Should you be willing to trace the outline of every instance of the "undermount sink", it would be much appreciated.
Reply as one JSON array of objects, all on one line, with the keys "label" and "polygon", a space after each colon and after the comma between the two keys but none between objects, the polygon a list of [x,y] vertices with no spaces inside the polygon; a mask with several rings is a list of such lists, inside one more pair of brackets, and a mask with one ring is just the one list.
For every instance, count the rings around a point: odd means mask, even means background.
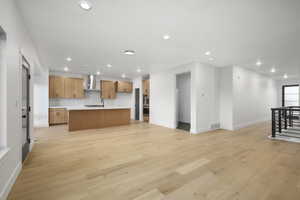
[{"label": "undermount sink", "polygon": [[85,107],[104,107],[104,105],[85,105]]}]

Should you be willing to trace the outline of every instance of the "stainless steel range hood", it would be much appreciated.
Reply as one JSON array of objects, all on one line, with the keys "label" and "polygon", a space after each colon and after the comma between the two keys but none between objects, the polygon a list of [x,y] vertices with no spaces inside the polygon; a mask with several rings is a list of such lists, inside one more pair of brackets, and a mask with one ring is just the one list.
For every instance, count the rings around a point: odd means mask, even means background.
[{"label": "stainless steel range hood", "polygon": [[97,85],[96,76],[94,75],[89,74],[91,75],[87,75],[85,79],[85,90],[90,91],[100,91],[99,87],[98,89],[97,87]]}]

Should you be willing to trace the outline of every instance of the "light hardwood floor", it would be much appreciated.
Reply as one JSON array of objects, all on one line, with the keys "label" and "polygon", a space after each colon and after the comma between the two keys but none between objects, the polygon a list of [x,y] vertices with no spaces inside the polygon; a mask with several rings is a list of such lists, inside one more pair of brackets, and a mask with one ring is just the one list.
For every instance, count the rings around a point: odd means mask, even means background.
[{"label": "light hardwood floor", "polygon": [[270,125],[265,123],[256,125],[233,132],[221,130],[192,136],[182,131],[169,129],[143,123],[137,123],[126,126],[68,133],[66,125],[36,130],[38,140],[9,196],[9,200],[197,200],[294,200],[300,200],[300,144],[269,140],[267,137],[270,133]]}]

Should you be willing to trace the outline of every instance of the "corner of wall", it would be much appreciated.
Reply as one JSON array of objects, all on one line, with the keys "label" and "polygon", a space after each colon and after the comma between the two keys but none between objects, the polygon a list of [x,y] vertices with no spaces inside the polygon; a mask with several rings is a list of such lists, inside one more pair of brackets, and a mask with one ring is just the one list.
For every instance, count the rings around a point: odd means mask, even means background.
[{"label": "corner of wall", "polygon": [[21,171],[22,167],[22,163],[20,161],[14,170],[6,184],[3,189],[0,194],[0,200],[6,200],[8,196],[10,191],[11,191],[12,187]]}]

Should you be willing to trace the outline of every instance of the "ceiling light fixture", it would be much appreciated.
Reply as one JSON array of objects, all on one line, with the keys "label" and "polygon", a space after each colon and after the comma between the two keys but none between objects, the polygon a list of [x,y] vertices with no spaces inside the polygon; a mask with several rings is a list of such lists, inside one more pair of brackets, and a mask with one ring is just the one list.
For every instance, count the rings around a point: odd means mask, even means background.
[{"label": "ceiling light fixture", "polygon": [[113,66],[111,64],[107,64],[107,67],[110,68]]},{"label": "ceiling light fixture", "polygon": [[99,71],[97,71],[97,75],[101,75],[101,72]]},{"label": "ceiling light fixture", "polygon": [[214,58],[210,57],[209,60],[210,61],[214,61]]},{"label": "ceiling light fixture", "polygon": [[211,52],[210,51],[206,51],[205,54],[207,56],[211,55]]},{"label": "ceiling light fixture", "polygon": [[66,67],[64,67],[64,71],[66,72],[70,70],[69,69],[66,65]]},{"label": "ceiling light fixture", "polygon": [[122,78],[126,78],[126,74],[122,74]]},{"label": "ceiling light fixture", "polygon": [[122,52],[126,55],[135,55],[135,51],[133,50],[125,50]]},{"label": "ceiling light fixture", "polygon": [[277,70],[273,67],[271,70],[272,73],[275,73],[276,71]]},{"label": "ceiling light fixture", "polygon": [[262,64],[262,63],[259,59],[256,63],[256,66],[261,66]]},{"label": "ceiling light fixture", "polygon": [[170,39],[170,35],[164,35],[163,38],[165,40],[169,40]]},{"label": "ceiling light fixture", "polygon": [[286,74],[284,74],[283,78],[286,79],[288,78],[288,75]]},{"label": "ceiling light fixture", "polygon": [[80,0],[79,2],[79,6],[84,10],[88,11],[92,9],[92,5],[91,2],[90,2],[87,0]]},{"label": "ceiling light fixture", "polygon": [[71,63],[72,59],[71,57],[67,57],[66,59],[69,63],[70,61]]},{"label": "ceiling light fixture", "polygon": [[138,74],[139,73],[142,71],[139,67],[137,70]]}]

